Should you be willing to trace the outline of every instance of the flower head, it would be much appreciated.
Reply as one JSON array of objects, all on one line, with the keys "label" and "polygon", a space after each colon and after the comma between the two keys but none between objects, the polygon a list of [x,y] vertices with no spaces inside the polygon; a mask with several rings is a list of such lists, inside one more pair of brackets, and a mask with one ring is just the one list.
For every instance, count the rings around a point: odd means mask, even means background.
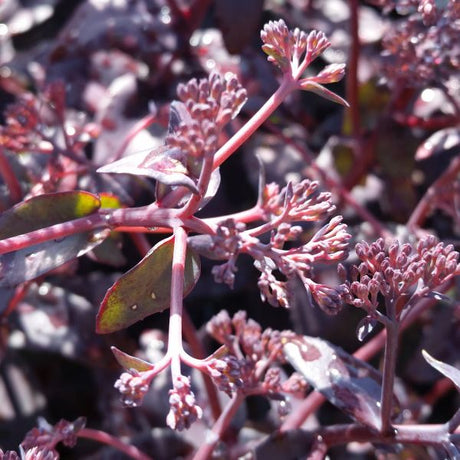
[{"label": "flower head", "polygon": [[183,376],[179,376],[174,383],[174,388],[169,393],[169,398],[170,410],[167,416],[166,423],[171,429],[181,431],[190,427],[196,420],[201,419],[203,412],[201,408],[196,404],[195,397],[191,389],[190,378]]},{"label": "flower head", "polygon": [[136,407],[141,405],[145,396],[149,389],[151,378],[150,374],[140,372],[134,369],[130,369],[129,371],[123,372],[117,381],[115,382],[114,387],[120,392],[122,403],[128,407]]}]

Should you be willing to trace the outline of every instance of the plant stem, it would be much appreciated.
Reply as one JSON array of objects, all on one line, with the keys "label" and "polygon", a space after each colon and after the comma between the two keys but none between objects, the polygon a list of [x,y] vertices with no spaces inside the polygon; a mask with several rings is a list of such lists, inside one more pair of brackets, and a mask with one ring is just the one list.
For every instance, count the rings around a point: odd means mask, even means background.
[{"label": "plant stem", "polygon": [[129,457],[135,460],[152,460],[152,458],[147,455],[143,453],[133,445],[129,445],[121,441],[117,438],[105,432],[98,430],[87,428],[83,428],[77,432],[77,436],[81,438],[91,439],[96,441],[110,446],[116,449],[125,454]]},{"label": "plant stem", "polygon": [[104,215],[100,213],[96,213],[89,216],[54,225],[41,229],[19,235],[4,239],[0,241],[0,254],[12,252],[37,244],[55,239],[60,239],[73,234],[93,230],[100,228],[108,227],[107,221]]},{"label": "plant stem", "polygon": [[[291,413],[285,420],[280,429],[281,431],[285,431],[298,428],[304,423],[306,419],[318,409],[327,399],[318,392],[314,391],[308,395],[295,412]],[[373,357],[384,347],[386,340],[387,330],[385,329],[378,334],[357,350],[353,355],[355,358],[367,361]],[[424,298],[419,301],[404,319],[399,326],[401,331],[405,330],[419,318],[422,313],[433,306],[438,301],[430,298]],[[451,281],[437,288],[437,291],[442,293],[447,291],[453,285]]]},{"label": "plant stem", "polygon": [[214,449],[218,443],[222,438],[223,435],[244,399],[243,395],[237,392],[226,406],[221,415],[212,428],[210,433],[206,437],[205,441],[194,455],[193,460],[206,460],[211,457]]},{"label": "plant stem", "polygon": [[361,135],[361,126],[359,108],[359,91],[358,68],[360,48],[359,33],[359,21],[358,0],[350,0],[350,26],[351,44],[349,62],[347,68],[346,91],[346,99],[350,105],[351,125],[351,132],[354,139],[359,143]]},{"label": "plant stem", "polygon": [[394,395],[394,383],[398,343],[399,329],[399,325],[396,319],[395,304],[394,299],[390,299],[387,303],[387,315],[390,320],[385,326],[387,331],[384,357],[383,378],[381,396],[381,418],[382,422],[381,429],[381,433],[390,435],[391,431],[391,416],[393,407]]},{"label": "plant stem", "polygon": [[214,158],[214,170],[226,160],[262,125],[292,91],[298,88],[296,83],[289,74],[284,74],[284,76],[281,84],[276,91],[251,118],[248,122],[217,151]]},{"label": "plant stem", "polygon": [[413,211],[407,222],[408,231],[413,231],[422,225],[427,217],[432,207],[436,202],[436,196],[439,189],[448,184],[452,183],[460,170],[460,156],[458,156],[453,159],[448,167],[434,183],[430,186]]},{"label": "plant stem", "polygon": [[182,349],[182,315],[183,305],[184,277],[186,254],[187,234],[184,228],[180,226],[174,229],[174,246],[172,266],[171,287],[170,319],[168,337],[168,349],[167,353],[171,358],[171,372],[173,383],[181,376],[180,356]]}]

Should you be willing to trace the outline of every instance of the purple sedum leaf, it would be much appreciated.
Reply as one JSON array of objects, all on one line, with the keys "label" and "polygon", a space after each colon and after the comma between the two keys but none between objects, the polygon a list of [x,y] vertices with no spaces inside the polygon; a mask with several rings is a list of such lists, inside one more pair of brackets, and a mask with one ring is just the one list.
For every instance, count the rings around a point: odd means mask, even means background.
[{"label": "purple sedum leaf", "polygon": [[147,153],[141,152],[131,155],[99,168],[96,172],[103,173],[130,174],[150,177],[165,185],[174,186],[185,186],[194,193],[199,193],[194,181],[187,174],[187,170],[183,163],[179,159],[182,155],[179,149],[172,149],[166,146],[162,146]]},{"label": "purple sedum leaf", "polygon": [[301,85],[301,89],[315,93],[327,99],[337,103],[346,107],[350,107],[347,101],[335,93],[318,83],[307,79],[303,81],[299,82]]},{"label": "purple sedum leaf", "polygon": [[[134,267],[122,276],[107,292],[103,300],[96,318],[96,329],[98,333],[110,333],[123,329],[148,316],[161,311],[169,307],[170,297],[173,252],[174,246],[174,238],[170,237],[155,245],[143,259]],[[200,263],[199,256],[193,251],[188,248],[186,258],[184,280],[184,295],[190,291],[198,280],[200,273]]]},{"label": "purple sedum leaf", "polygon": [[381,375],[371,366],[364,362],[353,357],[341,349],[321,339],[305,336],[300,336],[284,344],[284,354],[290,363],[315,389],[323,394],[329,401],[356,421],[378,430],[381,426],[381,412],[379,404],[381,393]]},{"label": "purple sedum leaf", "polygon": [[49,241],[35,245],[13,252],[0,255],[0,287],[11,287],[38,277],[90,251],[103,242],[110,232],[109,230],[99,230],[101,231],[88,232],[71,235],[59,240]]},{"label": "purple sedum leaf", "polygon": [[456,386],[458,391],[460,391],[460,370],[450,365],[438,360],[434,358],[424,350],[422,350],[422,354],[425,359],[431,366],[437,370],[446,377],[450,379]]}]

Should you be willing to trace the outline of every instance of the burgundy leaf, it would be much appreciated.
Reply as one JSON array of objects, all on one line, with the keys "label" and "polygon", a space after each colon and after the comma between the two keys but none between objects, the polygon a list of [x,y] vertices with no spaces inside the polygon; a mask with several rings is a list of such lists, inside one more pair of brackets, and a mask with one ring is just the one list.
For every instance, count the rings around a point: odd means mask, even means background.
[{"label": "burgundy leaf", "polygon": [[381,395],[381,374],[370,365],[353,357],[341,349],[321,339],[305,336],[300,336],[285,344],[284,349],[285,356],[291,364],[313,387],[324,395],[330,402],[357,421],[378,430],[381,426],[381,411],[378,403]]},{"label": "burgundy leaf", "polygon": [[110,232],[109,230],[103,230],[99,231],[81,233],[68,236],[60,240],[49,241],[16,251],[0,255],[0,287],[11,287],[19,284],[25,281],[31,280],[71,260],[83,255],[103,242]]},{"label": "burgundy leaf", "polygon": [[435,359],[424,350],[422,350],[423,356],[428,363],[446,377],[450,379],[456,386],[460,392],[460,370],[450,365]]}]

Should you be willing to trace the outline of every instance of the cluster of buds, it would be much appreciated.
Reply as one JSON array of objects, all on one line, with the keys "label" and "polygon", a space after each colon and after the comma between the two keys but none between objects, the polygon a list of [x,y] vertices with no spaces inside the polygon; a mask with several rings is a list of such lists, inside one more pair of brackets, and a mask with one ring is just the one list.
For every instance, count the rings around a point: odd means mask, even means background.
[{"label": "cluster of buds", "polygon": [[196,420],[201,419],[203,412],[201,408],[196,403],[194,394],[191,390],[190,378],[181,375],[175,380],[173,389],[169,393],[169,398],[170,410],[167,416],[166,423],[171,429],[181,431],[190,427]]},{"label": "cluster of buds", "polygon": [[211,157],[217,149],[218,136],[224,125],[236,116],[247,98],[246,91],[240,84],[236,76],[232,75],[225,79],[217,73],[212,73],[207,78],[198,80],[194,79],[185,84],[179,84],[177,93],[181,102],[175,107],[181,107],[179,115],[177,120],[172,119],[172,126],[170,126],[170,132],[165,141],[168,147],[179,149],[183,154],[190,173],[195,177],[199,176],[203,159]]},{"label": "cluster of buds", "polygon": [[[380,239],[370,245],[364,242],[356,244],[356,253],[361,261],[358,266],[354,265],[351,269],[351,281],[345,281],[343,297],[346,302],[367,311],[371,316],[375,313],[379,305],[379,294],[396,303],[398,316],[403,312],[415,294],[419,297],[428,295],[441,285],[449,280],[460,272],[459,253],[455,251],[452,245],[445,245],[437,240],[433,235],[428,235],[419,240],[415,246],[407,243],[401,245],[397,240],[387,247],[384,240]],[[341,266],[342,277],[345,271]]]},{"label": "cluster of buds", "polygon": [[11,151],[18,152],[32,148],[39,142],[40,138],[36,131],[40,118],[37,108],[37,99],[33,96],[28,94],[23,96],[19,102],[9,105],[5,111],[6,125],[0,128],[0,144]]},{"label": "cluster of buds", "polygon": [[78,432],[85,426],[86,420],[83,416],[72,422],[61,420],[54,426],[50,425],[44,420],[40,418],[40,425],[29,431],[20,446],[21,450],[21,457],[18,456],[16,452],[10,451],[3,453],[0,449],[0,460],[15,460],[20,458],[30,460],[55,460],[59,459],[59,455],[55,448],[58,443],[62,443],[64,446],[73,447],[76,445]]},{"label": "cluster of buds", "polygon": [[[324,226],[305,244],[301,246],[285,250],[278,248],[273,248],[255,262],[255,266],[262,272],[258,283],[263,299],[275,306],[289,307],[291,298],[289,280],[297,276],[303,283],[310,298],[311,304],[316,305],[329,314],[334,314],[338,312],[342,304],[339,290],[312,281],[312,274],[314,263],[324,263],[339,262],[347,257],[350,235],[347,231],[347,226],[342,223],[342,218],[337,216]],[[287,281],[278,280],[273,273],[277,270],[286,277]]]},{"label": "cluster of buds", "polygon": [[299,79],[304,71],[310,64],[315,59],[331,45],[323,32],[314,30],[307,34],[297,28],[290,31],[283,20],[268,22],[260,33],[263,43],[262,49],[268,56],[268,60],[280,68],[283,73],[294,80],[298,80],[298,88],[304,90],[314,92],[326,98],[348,107],[347,102],[339,96],[321,85],[340,81],[345,76],[345,64],[332,64],[326,67],[316,76]]},{"label": "cluster of buds", "polygon": [[384,71],[390,81],[406,81],[412,86],[416,83],[426,85],[441,85],[446,83],[453,75],[458,73],[459,67],[458,47],[451,44],[456,43],[458,35],[458,22],[460,15],[457,0],[449,0],[442,5],[434,0],[408,0],[404,2],[382,1],[388,10],[395,6],[400,13],[411,13],[394,28],[389,28],[383,40]]},{"label": "cluster of buds", "polygon": [[123,372],[117,381],[115,382],[114,387],[120,392],[123,405],[130,407],[136,407],[141,405],[145,396],[149,389],[152,377],[151,372],[140,372],[134,369],[130,369],[129,371]]},{"label": "cluster of buds", "polygon": [[274,183],[266,185],[262,197],[262,206],[266,220],[272,220],[282,217],[282,222],[299,222],[320,221],[324,219],[334,212],[335,208],[331,200],[331,194],[328,192],[319,192],[319,182],[306,179],[296,184],[289,183],[280,190],[278,185]]},{"label": "cluster of buds", "polygon": [[32,448],[27,450],[28,451],[21,450],[21,457],[14,451],[7,451],[4,453],[0,448],[0,460],[57,460],[60,458],[58,452],[54,450],[44,449],[37,447]]},{"label": "cluster of buds", "polygon": [[208,360],[208,372],[218,388],[230,395],[238,391],[248,394],[264,394],[274,399],[283,400],[281,393],[298,393],[306,389],[306,382],[298,375],[290,379],[283,380],[279,366],[285,362],[282,350],[283,343],[296,335],[289,331],[277,331],[270,329],[263,330],[259,324],[251,319],[247,319],[245,312],[239,311],[231,318],[224,309],[207,323],[207,332],[222,345]]},{"label": "cluster of buds", "polygon": [[228,259],[223,265],[217,265],[212,268],[212,273],[216,282],[224,283],[233,288],[235,278],[235,274],[237,270],[236,264],[236,260],[243,245],[241,234],[246,228],[245,224],[231,219],[227,219],[219,224],[216,230],[216,234],[212,238],[212,242],[211,249],[213,256],[219,259]]},{"label": "cluster of buds", "polygon": [[292,31],[290,31],[283,20],[270,21],[266,24],[261,32],[261,38],[263,42],[262,50],[268,55],[268,60],[276,65],[284,72],[294,73],[303,64],[306,66],[319,56],[322,52],[330,46],[330,43],[323,32],[313,30],[308,34],[296,28]]}]

